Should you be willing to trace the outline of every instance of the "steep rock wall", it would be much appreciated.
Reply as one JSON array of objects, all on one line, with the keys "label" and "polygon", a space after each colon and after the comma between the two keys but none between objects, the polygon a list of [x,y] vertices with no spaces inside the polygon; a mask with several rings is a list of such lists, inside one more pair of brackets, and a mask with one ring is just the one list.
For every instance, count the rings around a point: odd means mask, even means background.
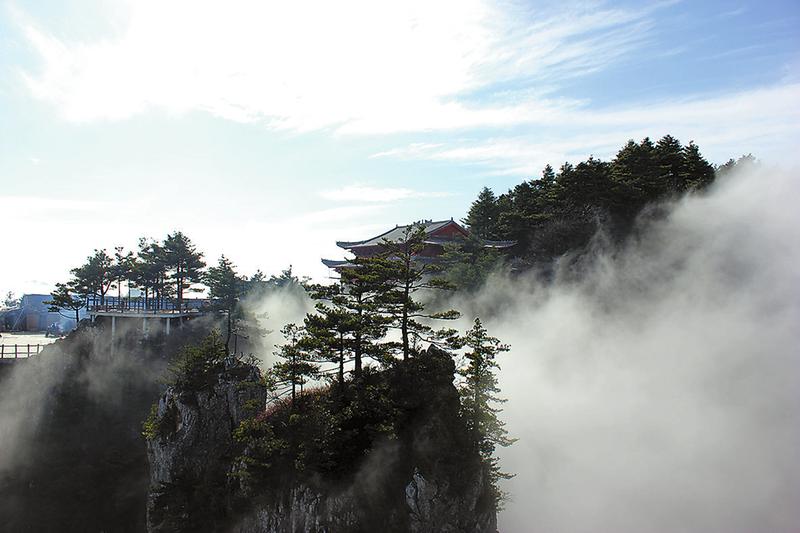
[{"label": "steep rock wall", "polygon": [[373,442],[352,472],[336,480],[317,474],[291,479],[264,479],[259,489],[246,488],[241,480],[231,475],[248,450],[234,440],[233,433],[255,402],[265,403],[266,390],[259,384],[257,369],[240,365],[225,370],[207,391],[187,393],[170,388],[159,401],[157,415],[163,423],[159,435],[147,442],[152,487],[148,500],[148,531],[228,531],[236,533],[332,533],[409,531],[416,533],[449,532],[495,533],[496,517],[485,469],[467,440],[459,412],[459,396],[453,382],[455,367],[449,354],[431,347],[400,369],[386,370],[380,377],[388,386],[397,409],[397,432],[393,439]]}]

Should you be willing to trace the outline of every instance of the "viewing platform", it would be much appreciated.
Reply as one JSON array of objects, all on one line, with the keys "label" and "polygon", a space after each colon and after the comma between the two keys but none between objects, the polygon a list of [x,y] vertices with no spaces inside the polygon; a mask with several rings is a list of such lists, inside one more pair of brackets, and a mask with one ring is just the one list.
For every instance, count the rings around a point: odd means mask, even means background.
[{"label": "viewing platform", "polygon": [[177,300],[172,298],[158,299],[153,298],[147,299],[141,297],[129,298],[106,297],[102,300],[96,297],[90,299],[87,303],[87,314],[93,323],[102,322],[110,322],[112,338],[116,337],[116,331],[119,319],[126,323],[136,320],[141,320],[141,332],[146,336],[161,330],[165,335],[169,335],[174,321],[181,322],[195,318],[208,312],[209,301],[205,299],[185,299],[179,304]]}]

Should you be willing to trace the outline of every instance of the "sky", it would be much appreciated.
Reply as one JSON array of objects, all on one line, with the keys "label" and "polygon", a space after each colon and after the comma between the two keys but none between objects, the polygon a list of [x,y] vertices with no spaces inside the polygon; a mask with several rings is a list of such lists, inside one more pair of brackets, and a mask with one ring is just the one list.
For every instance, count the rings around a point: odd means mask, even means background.
[{"label": "sky", "polygon": [[0,213],[0,292],[46,293],[96,248],[133,247],[141,235],[159,238],[176,229],[186,232],[213,263],[223,252],[245,272],[277,273],[291,264],[300,275],[327,276],[319,258],[342,258],[335,240],[359,240],[412,220],[461,218],[483,185],[501,193],[521,181],[537,177],[545,165],[579,161],[591,155],[610,159],[627,140],[672,134],[685,143],[694,140],[713,164],[748,153],[776,165],[798,165],[800,156],[800,5],[795,1],[527,2],[470,0],[297,2],[239,1],[20,0],[0,3]]}]

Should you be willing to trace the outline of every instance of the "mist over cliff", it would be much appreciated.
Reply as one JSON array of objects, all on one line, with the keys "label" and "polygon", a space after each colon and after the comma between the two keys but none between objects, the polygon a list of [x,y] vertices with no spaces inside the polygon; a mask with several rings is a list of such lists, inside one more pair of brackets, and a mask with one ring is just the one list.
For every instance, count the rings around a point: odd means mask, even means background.
[{"label": "mist over cliff", "polygon": [[513,348],[502,357],[501,387],[508,400],[503,415],[511,434],[521,440],[501,453],[503,468],[518,475],[504,486],[513,497],[500,517],[500,531],[588,532],[593,531],[692,531],[696,532],[795,531],[798,524],[796,502],[800,500],[800,413],[797,408],[800,394],[800,214],[796,206],[800,185],[794,173],[763,169],[721,179],[706,195],[695,195],[643,215],[636,238],[621,249],[612,249],[599,234],[593,255],[577,264],[566,260],[552,283],[539,283],[534,276],[518,279],[496,276],[476,298],[462,303],[462,309],[485,316],[490,330]]},{"label": "mist over cliff", "polygon": [[[800,500],[800,414],[797,409],[800,397],[800,214],[794,205],[800,194],[796,173],[762,169],[722,177],[709,191],[646,210],[632,238],[620,248],[598,233],[591,253],[581,259],[566,256],[547,280],[534,274],[496,275],[475,296],[458,296],[453,304],[466,316],[480,315],[493,335],[511,345],[511,352],[500,355],[502,395],[509,399],[501,416],[518,442],[501,452],[502,469],[517,475],[503,486],[512,497],[499,517],[499,531],[596,532],[733,532],[797,530],[796,502]],[[105,337],[89,328],[7,375],[0,396],[0,479],[4,496],[0,510],[18,526],[36,520],[43,527],[59,523],[66,531],[103,527],[124,515],[130,531],[143,529],[146,474],[140,423],[162,386],[159,380],[169,355],[196,333],[188,330],[161,346],[140,346],[112,355]],[[242,349],[255,347],[267,367],[280,325],[297,320],[310,308],[307,298],[277,293],[250,303],[263,328],[273,333],[243,342]]]}]

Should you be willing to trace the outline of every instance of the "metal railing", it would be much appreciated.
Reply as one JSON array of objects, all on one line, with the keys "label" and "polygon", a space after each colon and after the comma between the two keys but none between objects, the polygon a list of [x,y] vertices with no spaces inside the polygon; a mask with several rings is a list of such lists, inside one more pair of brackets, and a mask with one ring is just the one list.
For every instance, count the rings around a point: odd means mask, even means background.
[{"label": "metal railing", "polygon": [[87,302],[87,308],[89,312],[111,312],[145,314],[183,314],[188,313],[201,312],[207,304],[207,300],[199,299],[192,299],[184,300],[179,309],[177,301],[173,299],[161,299],[163,300],[150,299],[146,300],[140,297],[134,298],[126,298],[118,299],[115,297],[107,297],[101,302],[100,297],[92,297]]}]

